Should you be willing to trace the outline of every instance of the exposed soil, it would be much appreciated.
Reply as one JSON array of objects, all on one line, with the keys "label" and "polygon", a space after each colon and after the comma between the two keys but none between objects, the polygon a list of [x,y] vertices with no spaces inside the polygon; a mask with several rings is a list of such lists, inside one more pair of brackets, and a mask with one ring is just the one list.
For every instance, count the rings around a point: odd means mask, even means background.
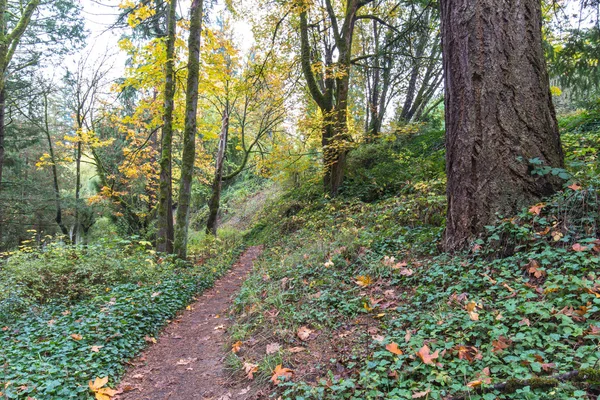
[{"label": "exposed soil", "polygon": [[231,323],[228,319],[227,312],[232,302],[232,298],[238,291],[253,265],[254,260],[262,253],[262,247],[250,247],[243,253],[238,262],[226,276],[217,281],[212,289],[206,292],[182,314],[164,329],[156,343],[151,345],[137,359],[133,360],[131,369],[126,373],[119,388],[122,393],[115,399],[124,400],[160,400],[164,399],[179,400],[197,399],[206,400],[243,400],[261,398],[259,394],[250,386],[250,382],[232,378],[225,368],[227,330]]}]

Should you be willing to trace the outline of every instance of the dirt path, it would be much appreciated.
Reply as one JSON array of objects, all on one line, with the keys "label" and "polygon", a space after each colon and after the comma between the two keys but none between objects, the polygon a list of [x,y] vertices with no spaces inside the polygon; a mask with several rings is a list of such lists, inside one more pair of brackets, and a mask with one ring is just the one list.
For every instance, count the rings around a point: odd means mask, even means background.
[{"label": "dirt path", "polygon": [[164,399],[179,400],[197,399],[206,400],[241,400],[255,398],[247,382],[238,383],[229,378],[224,368],[224,359],[227,351],[223,348],[227,338],[226,331],[229,324],[226,313],[232,302],[232,298],[239,290],[254,261],[262,251],[262,247],[250,247],[243,253],[238,262],[226,276],[217,281],[212,289],[206,292],[179,317],[163,330],[157,342],[144,351],[141,356],[133,361],[133,367],[126,373],[119,388],[124,392],[115,399],[124,400],[160,400]]}]

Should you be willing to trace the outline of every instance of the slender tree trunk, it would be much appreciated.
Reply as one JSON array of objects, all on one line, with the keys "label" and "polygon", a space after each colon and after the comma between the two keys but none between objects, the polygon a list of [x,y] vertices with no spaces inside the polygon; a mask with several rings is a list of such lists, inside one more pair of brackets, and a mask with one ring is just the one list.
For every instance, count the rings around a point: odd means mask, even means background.
[{"label": "slender tree trunk", "polygon": [[56,162],[49,125],[48,104],[48,96],[45,92],[44,97],[44,125],[48,146],[51,164],[51,169],[53,180],[53,186],[55,197],[56,212],[55,216],[55,220],[65,238],[68,239],[68,230],[62,220],[62,211],[57,169]]},{"label": "slender tree trunk", "polygon": [[159,252],[173,253],[173,221],[172,198],[172,152],[173,120],[175,85],[174,60],[175,52],[176,26],[176,14],[177,0],[171,0],[169,7],[168,20],[167,46],[166,53],[167,58],[165,72],[164,114],[163,119],[164,125],[162,131],[162,140],[160,164],[160,176],[158,214],[157,249]]},{"label": "slender tree trunk", "polygon": [[214,177],[212,194],[208,204],[209,208],[209,215],[207,223],[206,233],[211,234],[216,236],[218,226],[218,215],[220,204],[220,200],[223,172],[223,167],[228,138],[229,123],[228,106],[225,107],[222,119],[222,125],[217,156],[215,170],[215,177]]},{"label": "slender tree trunk", "polygon": [[77,244],[79,238],[80,226],[79,206],[81,183],[81,166],[82,146],[81,137],[79,137],[76,149],[76,177],[75,200],[75,220],[74,231],[72,239],[72,244]]},{"label": "slender tree trunk", "polygon": [[[0,91],[0,195],[3,189],[2,180],[3,168],[5,156],[5,93],[5,89],[3,85]],[[3,207],[0,207],[0,249],[2,249],[3,237],[3,228],[5,224],[4,219]]]},{"label": "slender tree trunk", "polygon": [[379,37],[378,22],[373,19],[373,36],[375,44],[375,56],[373,66],[373,79],[369,102],[369,122],[366,139],[367,143],[373,142],[376,137],[379,133],[380,127],[379,108],[380,91],[379,93],[380,83],[380,72]]},{"label": "slender tree trunk", "polygon": [[[400,116],[401,121],[410,121],[412,116],[411,111],[416,92],[418,78],[421,72],[422,59],[429,36],[429,32],[426,28],[425,31],[421,33],[416,44],[416,51],[411,62],[411,72],[409,82],[405,96],[405,99]],[[425,20],[425,24],[428,24],[428,13]]]},{"label": "slender tree trunk", "polygon": [[189,214],[196,148],[195,146],[197,126],[197,116],[200,48],[201,38],[202,12],[203,0],[193,0],[190,11],[190,30],[188,44],[189,52],[185,123],[180,185],[175,232],[175,238],[174,249],[179,258],[186,259],[187,255],[187,241],[189,222]]},{"label": "slender tree trunk", "polygon": [[441,0],[443,58],[446,94],[446,158],[448,211],[444,245],[449,252],[466,248],[471,240],[484,231],[484,227],[494,222],[496,213],[507,216],[512,215],[524,206],[531,205],[562,187],[559,179],[550,175],[533,177],[528,159],[539,158],[548,166],[563,167],[563,156],[542,47],[541,24],[541,5],[539,0],[502,1],[492,0]]}]

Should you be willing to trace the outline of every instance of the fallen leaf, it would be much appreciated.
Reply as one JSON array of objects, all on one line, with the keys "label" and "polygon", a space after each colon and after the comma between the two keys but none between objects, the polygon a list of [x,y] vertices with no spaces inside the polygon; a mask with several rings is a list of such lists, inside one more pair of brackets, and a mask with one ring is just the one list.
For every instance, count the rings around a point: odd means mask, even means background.
[{"label": "fallen leaf", "polygon": [[592,325],[590,325],[590,327],[585,333],[589,335],[598,336],[600,336],[600,326]]},{"label": "fallen leaf", "polygon": [[373,282],[371,277],[367,275],[365,276],[357,276],[355,279],[355,281],[357,285],[362,287],[366,287],[372,284]]},{"label": "fallen leaf", "polygon": [[399,349],[398,344],[394,342],[387,344],[385,347],[388,351],[396,355],[402,355],[403,353],[401,349]]},{"label": "fallen leaf", "polygon": [[109,400],[118,393],[113,389],[103,387],[108,383],[108,376],[103,378],[97,378],[92,382],[90,380],[88,384],[91,391],[95,393],[95,398],[98,400]]},{"label": "fallen leaf", "polygon": [[281,349],[281,345],[277,343],[271,343],[266,346],[266,354],[272,354],[276,353]]},{"label": "fallen leaf", "polygon": [[187,358],[185,359],[181,359],[175,364],[178,365],[187,365],[196,360],[196,358]]},{"label": "fallen leaf", "polygon": [[413,399],[420,398],[427,396],[431,391],[432,390],[427,389],[427,390],[419,392],[414,393],[412,396]]},{"label": "fallen leaf", "polygon": [[576,183],[574,183],[568,186],[567,187],[572,190],[575,191],[577,191],[581,189],[581,186]]},{"label": "fallen leaf", "polygon": [[224,330],[225,328],[225,326],[223,325],[218,325],[214,327],[214,330]]},{"label": "fallen leaf", "polygon": [[544,371],[548,372],[552,371],[555,367],[555,363],[542,363],[541,366]]},{"label": "fallen leaf", "polygon": [[303,347],[298,346],[296,347],[288,348],[287,351],[289,351],[291,353],[297,353],[307,350]]},{"label": "fallen leaf", "polygon": [[74,340],[79,341],[83,339],[82,335],[78,334],[72,334],[70,335]]},{"label": "fallen leaf", "polygon": [[468,387],[475,388],[482,385],[483,384],[491,384],[490,369],[487,367],[482,370],[482,372],[478,373],[475,380],[468,383],[467,384]]},{"label": "fallen leaf", "polygon": [[561,232],[556,231],[552,232],[553,241],[559,241],[563,236],[563,234]]},{"label": "fallen leaf", "polygon": [[144,339],[146,342],[151,343],[157,343],[157,340],[154,338],[153,337],[145,336]]},{"label": "fallen leaf", "polygon": [[292,378],[293,374],[292,370],[288,368],[283,368],[281,364],[280,364],[278,365],[277,365],[270,380],[274,383],[273,384],[277,385],[281,382],[280,379],[288,380]]},{"label": "fallen leaf", "polygon": [[492,352],[500,352],[508,348],[512,344],[511,340],[503,336],[499,336],[497,340],[493,340],[492,342],[492,346],[493,346]]},{"label": "fallen leaf", "polygon": [[90,389],[91,390],[95,392],[99,390],[101,388],[108,383],[108,375],[107,377],[101,378],[97,377],[92,383],[91,379],[88,384]]},{"label": "fallen leaf", "polygon": [[578,243],[575,243],[572,247],[573,250],[577,252],[587,251],[588,249],[589,248]]},{"label": "fallen leaf", "polygon": [[302,340],[305,341],[309,338],[311,333],[312,333],[312,330],[305,326],[303,326],[299,328],[297,332],[297,336]]},{"label": "fallen leaf", "polygon": [[240,351],[242,344],[242,343],[240,340],[232,345],[232,352],[234,353],[238,353]]},{"label": "fallen leaf", "polygon": [[105,347],[103,346],[91,346],[91,351],[97,353],[99,352],[102,347]]},{"label": "fallen leaf", "polygon": [[435,365],[434,361],[433,360],[437,359],[439,356],[439,350],[437,350],[432,354],[430,354],[430,348],[426,345],[424,345],[416,354],[422,361],[424,363],[430,365]]},{"label": "fallen leaf", "polygon": [[254,378],[253,374],[258,371],[258,364],[248,363],[250,362],[244,362],[244,367],[247,378],[251,380]]},{"label": "fallen leaf", "polygon": [[382,335],[378,335],[378,334],[376,335],[372,335],[372,339],[377,342],[383,342],[385,339],[386,338]]},{"label": "fallen leaf", "polygon": [[460,346],[455,346],[454,348],[458,353],[458,358],[464,360],[471,362],[477,359],[482,359],[482,355],[479,351],[475,346],[470,346],[458,345]]},{"label": "fallen leaf", "polygon": [[531,259],[525,268],[527,273],[531,276],[536,277],[534,278],[539,279],[544,277],[548,274],[545,271],[540,269],[541,267],[539,263],[535,260]]},{"label": "fallen leaf", "polygon": [[538,205],[532,206],[529,210],[529,212],[536,215],[540,215],[541,210],[545,207],[545,204],[541,203],[536,204]]}]

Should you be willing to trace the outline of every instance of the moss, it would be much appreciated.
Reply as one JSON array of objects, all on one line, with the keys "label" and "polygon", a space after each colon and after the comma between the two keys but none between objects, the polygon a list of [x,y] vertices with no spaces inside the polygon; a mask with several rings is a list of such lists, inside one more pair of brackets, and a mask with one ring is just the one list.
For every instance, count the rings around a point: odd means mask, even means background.
[{"label": "moss", "polygon": [[523,387],[523,381],[516,379],[511,379],[506,382],[506,383],[504,391],[507,393],[513,393],[518,389]]},{"label": "moss", "polygon": [[600,385],[600,370],[591,368],[580,369],[578,374],[573,380],[577,382],[582,382],[587,383],[593,385]]},{"label": "moss", "polygon": [[560,384],[559,380],[555,378],[539,377],[535,377],[528,380],[527,383],[532,389],[541,389],[554,387],[559,385]]}]

